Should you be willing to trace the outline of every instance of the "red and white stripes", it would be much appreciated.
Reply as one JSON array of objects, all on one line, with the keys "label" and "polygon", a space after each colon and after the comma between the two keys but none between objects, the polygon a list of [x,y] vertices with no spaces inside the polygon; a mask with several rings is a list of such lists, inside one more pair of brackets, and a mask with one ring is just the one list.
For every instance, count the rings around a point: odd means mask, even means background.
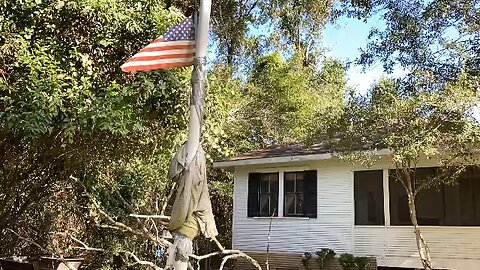
[{"label": "red and white stripes", "polygon": [[120,67],[125,72],[146,71],[150,70],[183,67],[192,65],[195,55],[195,40],[188,40],[166,41],[161,37],[155,40],[132,57]]}]

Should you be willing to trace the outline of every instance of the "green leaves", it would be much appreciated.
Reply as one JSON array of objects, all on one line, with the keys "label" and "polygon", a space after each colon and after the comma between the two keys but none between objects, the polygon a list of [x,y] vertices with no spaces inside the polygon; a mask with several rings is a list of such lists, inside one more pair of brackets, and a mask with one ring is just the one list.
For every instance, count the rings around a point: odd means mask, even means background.
[{"label": "green leaves", "polygon": [[[163,2],[137,1],[132,6],[131,1],[47,0],[41,2],[13,0],[1,4],[0,37],[0,150],[6,155],[0,155],[0,231],[6,227],[33,228],[40,233],[39,238],[48,236],[49,230],[76,231],[95,245],[107,247],[111,246],[147,250],[151,247],[139,239],[130,239],[95,227],[95,218],[89,214],[88,201],[67,182],[71,175],[79,178],[114,217],[124,218],[128,212],[114,190],[118,190],[139,212],[156,212],[155,206],[168,194],[170,183],[166,175],[172,153],[182,138],[186,127],[190,78],[188,70],[173,70],[135,74],[122,73],[119,67],[126,59],[183,17],[176,9],[163,10]],[[98,269],[110,261],[115,269],[121,269],[112,258],[99,258],[100,263],[92,268]],[[72,213],[71,223],[63,222],[57,213]],[[13,248],[1,251],[12,254],[15,244],[2,239],[2,244]],[[58,194],[69,193],[68,200]],[[114,255],[106,252],[105,257]],[[121,221],[130,222],[128,218]]]},{"label": "green leaves", "polygon": [[244,108],[252,124],[251,129],[260,145],[265,145],[298,142],[314,136],[325,135],[334,124],[343,111],[343,96],[346,91],[345,71],[342,65],[335,61],[331,60],[326,61],[321,71],[317,71],[315,67],[304,63],[301,56],[297,55],[286,61],[281,59],[278,54],[273,54],[258,59],[254,66],[250,80],[247,86],[249,104]]}]

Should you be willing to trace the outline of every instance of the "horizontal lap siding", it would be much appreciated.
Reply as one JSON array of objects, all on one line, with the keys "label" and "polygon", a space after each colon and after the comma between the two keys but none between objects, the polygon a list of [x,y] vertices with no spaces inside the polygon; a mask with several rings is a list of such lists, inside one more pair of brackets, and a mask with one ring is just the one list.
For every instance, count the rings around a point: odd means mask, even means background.
[{"label": "horizontal lap siding", "polygon": [[[325,248],[332,248],[338,253],[353,251],[352,224],[352,194],[351,175],[350,171],[331,168],[324,168],[311,166],[307,169],[317,170],[317,187],[318,191],[317,202],[317,218],[273,218],[272,223],[270,246],[271,252],[283,252],[296,253],[313,252]],[[234,219],[233,242],[234,247],[245,251],[266,252],[267,238],[270,218],[247,218],[248,171],[236,171],[234,190]]]},{"label": "horizontal lap siding", "polygon": [[[273,218],[270,248],[271,252],[297,253],[314,252],[323,248],[331,248],[338,254],[345,252],[353,253],[358,256],[366,256],[371,255],[377,257],[379,265],[401,267],[420,267],[412,228],[397,226],[390,227],[378,226],[354,226],[353,177],[353,170],[366,169],[361,167],[355,168],[332,161],[326,161],[303,165],[301,170],[318,170],[317,187],[318,191],[317,202],[317,219],[281,218]],[[465,270],[480,270],[480,227],[424,227],[422,231],[430,247],[435,267]],[[266,252],[268,229],[270,218],[247,218],[248,173],[259,169],[249,168],[235,169],[233,247],[248,252]],[[263,169],[263,171],[275,172],[281,170],[292,170],[284,165],[277,168]],[[375,165],[372,169],[388,168],[388,164],[384,162]],[[286,164],[291,166],[296,164]]]},{"label": "horizontal lap siding", "polygon": [[[416,258],[407,263],[411,266],[420,267],[413,231],[412,227],[370,227],[355,227],[355,253],[358,255],[378,257],[379,265],[392,265],[393,261],[397,263],[401,262],[403,258]],[[423,227],[421,230],[429,246],[432,259],[436,267],[452,267],[455,263],[447,263],[448,260],[455,260],[459,263],[464,260],[475,260],[479,268],[474,269],[480,269],[480,228],[458,227]]]}]

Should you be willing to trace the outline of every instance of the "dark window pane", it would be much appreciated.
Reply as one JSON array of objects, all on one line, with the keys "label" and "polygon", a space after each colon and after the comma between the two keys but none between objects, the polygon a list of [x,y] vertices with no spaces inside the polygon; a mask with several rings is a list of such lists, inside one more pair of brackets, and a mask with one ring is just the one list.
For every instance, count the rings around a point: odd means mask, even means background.
[{"label": "dark window pane", "polygon": [[304,180],[302,179],[297,179],[296,182],[296,192],[303,192],[304,190]]},{"label": "dark window pane", "polygon": [[303,215],[304,209],[304,197],[303,193],[297,193],[296,196],[296,212],[295,214],[299,215]]},{"label": "dark window pane", "polygon": [[276,193],[271,193],[270,196],[270,211],[268,215],[270,216],[275,215],[273,216],[278,216],[278,194]]},{"label": "dark window pane", "polygon": [[383,180],[383,171],[379,170],[373,171],[360,171],[354,172],[354,188],[355,210],[355,225],[384,225]]},{"label": "dark window pane", "polygon": [[[457,226],[480,226],[480,172],[478,167],[469,167],[466,171],[461,174],[455,185],[441,185],[437,187],[421,190],[417,195],[415,199],[417,215],[417,220],[420,225],[437,225],[444,226],[448,225]],[[395,171],[391,169],[390,176],[390,212],[392,225],[411,225],[406,191],[403,186],[399,181],[395,181]],[[441,174],[441,171],[436,168],[417,168],[413,175],[420,182],[433,176],[440,177],[449,177]]]},{"label": "dark window pane", "polygon": [[260,197],[260,215],[262,216],[269,215],[270,207],[270,198],[269,194],[261,194]]},{"label": "dark window pane", "polygon": [[285,173],[284,176],[284,180],[287,181],[291,181],[295,180],[295,173]]},{"label": "dark window pane", "polygon": [[[418,193],[415,199],[417,219],[419,225],[441,225],[445,223],[444,220],[445,207],[444,200],[444,188],[442,186],[433,188],[424,189]],[[397,180],[397,174],[395,170],[390,170],[390,207],[391,225],[411,225],[410,214],[408,203],[408,197],[405,189],[400,180]],[[436,173],[436,168],[418,168],[412,171],[411,177],[412,181],[415,179],[418,185],[424,181],[435,177]]]},{"label": "dark window pane", "polygon": [[444,209],[442,196],[441,187],[439,188],[432,188],[423,190],[416,196],[415,200],[417,216],[417,220],[420,225],[441,225],[442,223]]},{"label": "dark window pane", "polygon": [[278,179],[274,179],[269,181],[270,187],[270,191],[268,192],[273,192],[277,193],[278,192],[278,188],[279,182],[278,184]]},{"label": "dark window pane", "polygon": [[268,174],[268,179],[271,181],[278,181],[278,173],[272,173]]},{"label": "dark window pane", "polygon": [[294,185],[295,187],[295,181],[293,180],[286,180],[285,183],[285,192],[295,192]]},{"label": "dark window pane", "polygon": [[278,173],[269,173],[265,174],[259,173],[250,173],[249,176],[248,199],[248,209],[247,211],[248,217],[261,216],[272,216],[275,210],[275,216],[277,216],[278,212],[276,208],[278,207]]},{"label": "dark window pane", "polygon": [[[453,211],[447,211],[446,212],[446,218],[450,221],[448,225],[467,226],[480,226],[480,217],[479,213],[480,207],[480,171],[478,167],[469,167],[460,177],[457,185],[445,187],[451,193],[458,193],[456,202],[450,195],[449,200],[446,199],[446,205],[448,205],[450,210],[453,208]],[[450,222],[456,218],[451,217],[456,216],[457,218],[454,223]]]},{"label": "dark window pane", "polygon": [[411,225],[409,213],[408,202],[408,197],[404,188],[400,180],[397,180],[397,175],[395,170],[390,170],[389,176],[390,210],[390,214],[391,222],[390,220],[391,225]]},{"label": "dark window pane", "polygon": [[295,195],[293,194],[286,194],[285,201],[286,213],[289,214],[295,214]]},{"label": "dark window pane", "polygon": [[260,192],[264,193],[265,192],[269,192],[269,182],[268,178],[264,177],[262,177],[260,184]]},{"label": "dark window pane", "polygon": [[284,207],[283,211],[285,216],[297,216],[316,217],[316,210],[317,206],[316,195],[317,192],[316,187],[316,171],[304,171],[300,172],[289,172],[284,174]]}]

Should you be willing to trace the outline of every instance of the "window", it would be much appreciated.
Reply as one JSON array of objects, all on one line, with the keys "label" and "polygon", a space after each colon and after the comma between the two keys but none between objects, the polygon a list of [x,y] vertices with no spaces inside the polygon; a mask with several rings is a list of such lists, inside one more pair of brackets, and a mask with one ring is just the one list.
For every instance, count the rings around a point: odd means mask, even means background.
[{"label": "window", "polygon": [[383,170],[373,170],[371,171],[358,171],[354,172],[354,191],[355,213],[355,225],[384,225],[384,215],[383,182]]},{"label": "window", "polygon": [[317,184],[316,171],[303,171],[301,172],[286,172],[284,175],[284,216],[289,217],[296,216],[317,218]]},{"label": "window", "polygon": [[248,208],[247,212],[248,217],[263,216],[272,216],[275,211],[275,216],[278,216],[278,188],[279,184],[278,179],[278,173],[249,173],[248,194]]},{"label": "window", "polygon": [[[417,218],[419,225],[462,226],[480,226],[480,169],[477,167],[469,167],[459,178],[457,184],[451,185],[443,185],[433,188],[421,190],[416,197],[416,202]],[[395,180],[395,170],[390,170],[390,207],[391,225],[411,225],[408,206],[408,199],[404,188],[400,182]],[[436,172],[436,168],[416,168],[415,177],[432,177]]]}]

